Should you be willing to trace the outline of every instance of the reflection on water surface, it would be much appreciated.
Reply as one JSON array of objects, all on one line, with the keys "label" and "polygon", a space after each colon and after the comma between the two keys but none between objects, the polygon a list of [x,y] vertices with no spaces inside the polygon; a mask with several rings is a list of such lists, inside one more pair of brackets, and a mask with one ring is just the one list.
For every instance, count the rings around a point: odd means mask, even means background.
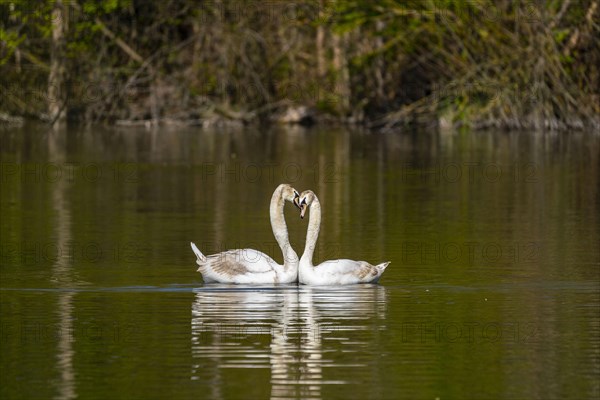
[{"label": "reflection on water surface", "polygon": [[[0,397],[5,398],[358,398],[599,398],[600,350],[600,139],[594,135],[574,134],[556,136],[520,133],[450,134],[411,132],[384,135],[335,128],[223,131],[78,128],[53,133],[32,124],[22,128],[0,130],[1,253],[0,258]],[[189,243],[192,239],[207,254],[231,248],[254,248],[282,260],[268,222],[268,202],[275,187],[283,181],[317,192],[324,211],[314,262],[335,258],[363,259],[371,262],[392,261],[378,285],[343,287],[236,287],[202,284]],[[286,213],[292,246],[302,253],[306,224],[289,204]]]},{"label": "reflection on water surface", "polygon": [[[363,285],[359,288],[320,287],[292,286],[281,288],[257,289],[247,288],[239,289],[228,287],[218,290],[211,284],[207,289],[198,289],[192,308],[192,355],[200,362],[194,365],[191,379],[206,379],[203,371],[211,371],[210,380],[217,383],[221,368],[269,368],[271,372],[271,398],[321,398],[321,385],[351,383],[343,379],[328,380],[323,377],[323,368],[333,367],[350,368],[366,368],[366,364],[353,362],[347,363],[336,363],[335,349],[339,345],[349,346],[346,352],[357,352],[368,345],[369,340],[378,335],[376,330],[384,330],[386,300],[384,287],[372,285]],[[350,340],[347,332],[360,333],[361,340]]]}]

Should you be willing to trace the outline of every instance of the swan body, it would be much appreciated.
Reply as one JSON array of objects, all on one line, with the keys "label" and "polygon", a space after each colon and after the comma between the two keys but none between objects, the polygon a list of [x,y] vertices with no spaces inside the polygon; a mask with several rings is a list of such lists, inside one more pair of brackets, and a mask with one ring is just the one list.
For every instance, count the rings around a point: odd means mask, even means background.
[{"label": "swan body", "polygon": [[290,245],[287,228],[283,211],[286,200],[298,205],[299,193],[288,184],[280,184],[273,193],[270,208],[270,216],[273,232],[283,254],[285,264],[281,265],[269,256],[257,250],[251,249],[242,249],[230,250],[208,256],[204,255],[192,241],[191,247],[197,258],[198,270],[201,274],[205,283],[264,284],[288,283],[297,282],[299,261],[297,254]]},{"label": "swan body", "polygon": [[310,214],[306,240],[305,248],[299,263],[298,279],[301,284],[312,285],[342,285],[362,283],[377,283],[390,262],[385,262],[377,265],[373,265],[365,261],[358,261],[346,259],[331,260],[323,262],[316,266],[313,265],[312,260],[315,247],[319,234],[321,219],[321,208],[319,200],[312,191],[308,190],[301,194],[299,202],[301,209],[301,215],[302,219],[307,208],[310,207]]}]

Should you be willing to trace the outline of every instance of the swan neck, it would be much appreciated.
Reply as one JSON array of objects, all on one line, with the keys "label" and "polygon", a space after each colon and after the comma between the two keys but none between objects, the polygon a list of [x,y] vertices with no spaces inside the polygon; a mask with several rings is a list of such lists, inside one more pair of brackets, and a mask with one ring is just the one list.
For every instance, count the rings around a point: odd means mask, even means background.
[{"label": "swan neck", "polygon": [[320,229],[321,217],[321,208],[319,200],[316,197],[310,205],[309,221],[306,239],[305,248],[301,259],[301,263],[307,263],[312,266],[312,261],[314,252],[318,238]]},{"label": "swan neck", "polygon": [[287,226],[285,221],[284,212],[285,201],[282,195],[282,191],[278,188],[274,193],[271,200],[270,209],[270,218],[272,230],[276,240],[282,252],[284,259],[284,266],[293,265],[298,263],[298,256],[292,248],[290,244]]}]

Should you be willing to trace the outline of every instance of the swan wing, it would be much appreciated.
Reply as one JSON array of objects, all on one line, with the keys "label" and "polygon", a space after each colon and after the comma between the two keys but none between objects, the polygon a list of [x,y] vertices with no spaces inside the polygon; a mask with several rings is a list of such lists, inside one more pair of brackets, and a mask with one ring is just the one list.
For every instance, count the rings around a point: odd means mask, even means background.
[{"label": "swan wing", "polygon": [[206,261],[201,264],[198,270],[207,282],[238,283],[259,283],[274,282],[277,278],[277,273],[276,269],[282,267],[270,257],[262,252],[252,249],[237,249],[223,252],[206,257]]},{"label": "swan wing", "polygon": [[357,277],[363,277],[369,274],[373,270],[373,266],[367,262],[363,261],[358,261],[346,259],[340,259],[336,260],[328,260],[318,265],[317,267],[322,273],[332,275],[353,275]]},{"label": "swan wing", "polygon": [[365,261],[358,261],[346,259],[339,259],[326,261],[315,267],[315,271],[325,284],[344,284],[359,283],[376,282],[384,271],[388,263],[380,264],[375,266]]}]

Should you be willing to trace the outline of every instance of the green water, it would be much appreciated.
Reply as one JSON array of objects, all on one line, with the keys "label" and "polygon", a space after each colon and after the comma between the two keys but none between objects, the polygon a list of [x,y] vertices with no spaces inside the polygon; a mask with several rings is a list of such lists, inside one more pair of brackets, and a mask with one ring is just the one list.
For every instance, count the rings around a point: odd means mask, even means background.
[{"label": "green water", "polygon": [[[20,129],[1,129],[0,399],[58,398],[180,398],[249,399],[282,398],[531,399],[600,398],[600,138],[589,134],[548,135],[519,133],[443,134],[425,132],[384,135],[329,128],[306,130],[302,128],[237,131],[182,129],[73,128],[55,133],[31,124]],[[192,239],[207,254],[231,248],[252,247],[283,261],[269,227],[268,208],[272,191],[282,181],[317,193],[323,206],[323,222],[314,262],[338,257],[391,263],[378,285],[315,288],[292,285],[276,287],[242,287],[202,284],[189,243]],[[301,254],[307,222],[288,204],[285,212],[294,249]]]}]

